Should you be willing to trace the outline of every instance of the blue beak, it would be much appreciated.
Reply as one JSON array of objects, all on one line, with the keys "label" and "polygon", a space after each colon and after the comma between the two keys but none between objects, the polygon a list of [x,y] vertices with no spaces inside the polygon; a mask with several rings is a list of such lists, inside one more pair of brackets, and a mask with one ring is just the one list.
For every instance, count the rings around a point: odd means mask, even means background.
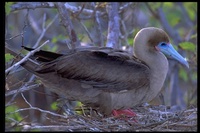
[{"label": "blue beak", "polygon": [[168,56],[176,60],[187,67],[188,69],[189,67],[189,65],[186,59],[181,56],[174,48],[171,44],[161,43],[155,47],[161,51],[161,52],[167,56]]}]

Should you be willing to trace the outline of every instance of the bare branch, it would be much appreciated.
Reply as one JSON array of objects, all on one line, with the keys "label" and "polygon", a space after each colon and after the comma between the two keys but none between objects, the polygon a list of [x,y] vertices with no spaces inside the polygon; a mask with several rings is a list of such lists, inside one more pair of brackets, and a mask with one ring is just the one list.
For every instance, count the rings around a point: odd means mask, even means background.
[{"label": "bare branch", "polygon": [[23,32],[21,33],[7,39],[4,39],[7,41],[11,40],[19,36],[21,36],[25,33]]},{"label": "bare branch", "polygon": [[[37,8],[56,8],[55,4],[52,2],[18,2],[17,4],[13,4],[11,7],[11,12],[18,10],[29,9],[33,9],[33,10]],[[79,13],[81,11],[82,14],[86,15],[86,17],[77,17],[80,19],[89,19],[93,18],[93,15],[91,15],[95,12],[93,10],[87,9],[82,9],[82,7],[76,7],[69,4],[68,3],[70,2],[66,3],[65,4],[65,8],[73,14]],[[97,14],[100,16],[102,16],[106,14],[107,13],[103,12],[97,11]]]},{"label": "bare branch", "polygon": [[127,34],[127,29],[125,24],[124,21],[125,20],[120,19],[121,25],[121,34],[123,35],[120,35],[120,39],[124,40],[127,47],[129,44],[128,43],[128,39],[127,38],[129,34],[128,32]]},{"label": "bare branch", "polygon": [[[63,4],[65,5],[66,9],[73,13],[77,13],[81,11],[80,10],[83,8],[79,7],[71,6],[71,5],[67,3]],[[89,15],[90,15],[94,14],[94,10],[85,9],[85,7],[82,11],[82,13],[88,16]],[[104,15],[105,13],[104,12],[96,11],[96,13],[100,16]]]},{"label": "bare branch", "polygon": [[185,22],[190,28],[194,26],[192,25],[194,25],[189,16],[188,13],[183,5],[183,3],[181,2],[177,2],[177,3],[179,6],[182,12],[180,12],[184,15],[183,19],[185,19]]},{"label": "bare branch", "polygon": [[12,5],[11,8],[11,12],[18,10],[29,9],[33,9],[33,10],[37,8],[55,8],[55,5],[51,2],[19,2],[17,3]]},{"label": "bare branch", "polygon": [[25,84],[22,88],[14,90],[11,91],[5,94],[6,97],[17,93],[21,93],[38,87],[42,84],[36,84],[27,86],[27,84]]},{"label": "bare branch", "polygon": [[6,69],[5,73],[9,72],[9,71],[18,66],[24,62],[32,55],[36,52],[40,50],[41,48],[42,47],[50,41],[48,40],[45,42],[40,46],[34,50],[29,52],[23,59],[16,63],[12,66],[7,69]]},{"label": "bare branch", "polygon": [[175,43],[176,44],[177,44],[183,40],[181,38],[177,31],[172,28],[168,22],[166,16],[163,11],[162,8],[158,8],[158,13],[160,21],[162,24],[167,33],[174,39]]},{"label": "bare branch", "polygon": [[98,12],[95,7],[95,3],[93,2],[90,4],[93,6],[94,10],[95,21],[97,25],[95,25],[95,27],[97,30],[97,34],[99,35],[99,39],[97,40],[99,40],[99,44],[100,46],[104,46],[103,36],[102,31],[102,29],[99,17],[99,13],[96,12]]},{"label": "bare branch", "polygon": [[108,14],[109,18],[108,29],[107,42],[106,46],[108,47],[119,48],[119,31],[120,33],[119,25],[119,21],[118,6],[119,6],[117,2],[110,2],[107,6]]},{"label": "bare branch", "polygon": [[34,48],[36,48],[37,47],[44,36],[46,32],[48,29],[58,17],[58,15],[56,15],[52,21],[48,24],[46,28],[45,27],[46,15],[44,14],[43,22],[42,27],[42,32],[37,41],[33,47]]},{"label": "bare branch", "polygon": [[145,2],[146,5],[149,10],[156,19],[159,19],[159,17],[157,13],[152,9],[148,2]]},{"label": "bare branch", "polygon": [[39,109],[41,108],[33,107],[29,107],[31,108],[27,108],[19,109],[13,112],[8,113],[8,114],[12,114],[23,111],[30,110],[35,110],[40,111],[40,112],[49,114],[54,116],[63,118],[67,118],[67,116],[58,114],[45,110]]},{"label": "bare branch", "polygon": [[78,46],[80,46],[80,42],[79,39],[78,39],[74,29],[72,23],[70,19],[70,17],[67,10],[64,5],[64,3],[60,2],[58,2],[56,3],[57,7],[61,20],[61,22],[66,29],[66,33],[68,34],[71,41],[72,46],[72,50],[73,49]]},{"label": "bare branch", "polygon": [[74,126],[62,125],[55,125],[41,126],[36,126],[38,125],[34,126],[25,125],[24,128],[24,130],[29,130],[38,129],[44,131],[68,131],[73,132],[73,130],[82,129],[86,128],[85,127],[84,125],[80,125],[76,126],[78,125]]},{"label": "bare branch", "polygon": [[85,30],[90,39],[92,43],[94,43],[93,39],[90,33],[87,28],[83,23],[83,22],[80,21],[81,24]]}]

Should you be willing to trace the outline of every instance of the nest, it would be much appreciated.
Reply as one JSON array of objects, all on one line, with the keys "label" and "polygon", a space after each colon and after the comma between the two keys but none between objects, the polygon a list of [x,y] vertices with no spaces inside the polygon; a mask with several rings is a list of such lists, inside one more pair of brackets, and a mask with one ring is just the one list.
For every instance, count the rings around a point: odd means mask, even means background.
[{"label": "nest", "polygon": [[142,106],[134,107],[133,110],[138,115],[130,118],[126,116],[114,117],[106,117],[101,114],[94,111],[90,110],[88,114],[85,112],[81,115],[75,114],[67,115],[63,115],[63,117],[55,119],[51,117],[47,117],[52,124],[47,126],[41,125],[23,125],[23,131],[29,131],[34,129],[38,129],[44,131],[72,131],[70,132],[79,131],[93,131],[100,132],[123,131],[197,131],[197,108],[192,108],[184,110],[178,110],[176,106],[170,107],[161,105],[157,106],[153,106],[147,105],[149,106]]}]

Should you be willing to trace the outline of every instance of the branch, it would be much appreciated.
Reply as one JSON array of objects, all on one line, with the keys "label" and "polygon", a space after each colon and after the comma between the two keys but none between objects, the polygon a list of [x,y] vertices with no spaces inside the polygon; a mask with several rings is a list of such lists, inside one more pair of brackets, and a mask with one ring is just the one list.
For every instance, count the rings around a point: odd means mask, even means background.
[{"label": "branch", "polygon": [[174,39],[175,43],[176,44],[177,44],[183,40],[181,38],[177,31],[172,28],[168,22],[166,17],[162,9],[163,8],[158,8],[158,13],[160,21],[162,24],[162,25],[167,33]]},{"label": "branch", "polygon": [[97,25],[95,25],[95,27],[97,30],[97,34],[99,35],[99,39],[97,40],[99,40],[99,44],[98,45],[102,46],[100,47],[104,46],[103,36],[102,33],[102,29],[99,17],[100,14],[98,12],[95,7],[95,3],[93,2],[90,4],[93,6],[94,10],[95,21]]},{"label": "branch", "polygon": [[5,73],[9,72],[9,71],[18,66],[24,62],[32,55],[36,52],[40,50],[41,48],[42,47],[50,41],[48,40],[45,42],[40,46],[34,50],[30,51],[23,59],[16,63],[12,66],[7,69],[6,69]]},{"label": "branch", "polygon": [[93,38],[92,37],[86,26],[83,24],[84,23],[80,21],[81,24],[85,30],[92,43],[93,45],[94,43]]},{"label": "branch", "polygon": [[33,9],[33,10],[37,8],[55,8],[55,5],[51,2],[18,2],[17,4],[13,4],[10,8],[11,8],[11,12],[18,10],[29,9]]},{"label": "branch", "polygon": [[[80,7],[71,6],[71,5],[67,3],[63,4],[65,5],[66,9],[73,13],[77,13],[81,11],[79,10],[82,10],[81,14],[82,13],[87,16],[90,15],[94,14],[94,10],[84,9],[86,8],[83,9]],[[105,13],[104,12],[96,11],[96,13],[100,16],[104,15]]]},{"label": "branch", "polygon": [[75,130],[76,131],[78,129],[83,129],[86,127],[83,125],[70,126],[66,125],[52,125],[44,126],[40,126],[34,125],[36,126],[32,125],[31,126],[29,125],[24,125],[23,127],[24,129],[22,130],[28,130],[39,129],[41,131],[66,131],[73,132]]},{"label": "branch", "polygon": [[42,31],[42,32],[37,41],[33,47],[34,48],[36,48],[37,47],[44,36],[49,27],[53,24],[53,22],[57,19],[58,15],[56,15],[52,21],[48,24],[46,28],[45,28],[46,14],[45,14],[43,18]]},{"label": "branch", "polygon": [[28,102],[22,93],[21,93],[23,98],[25,101],[30,107],[31,108],[27,108],[19,109],[13,112],[7,113],[8,114],[12,114],[23,111],[30,110],[37,110],[41,112],[49,114],[54,116],[59,117],[66,119],[67,117],[68,116],[58,114],[45,110],[39,109],[41,108],[34,107]]},{"label": "branch", "polygon": [[119,24],[119,19],[118,8],[119,6],[117,2],[110,2],[107,6],[109,20],[108,29],[107,42],[106,46],[108,47],[119,48],[119,31],[120,33]]},{"label": "branch", "polygon": [[10,91],[4,95],[7,96],[5,97],[12,95],[17,94],[15,93],[20,93],[30,90],[34,88],[37,88],[41,85],[40,84],[36,84],[27,86],[27,84],[22,87],[22,88]]},{"label": "branch", "polygon": [[159,17],[157,13],[152,9],[148,2],[145,2],[145,4],[149,10],[156,19],[159,19]]},{"label": "branch", "polygon": [[120,39],[124,40],[125,43],[127,47],[128,45],[129,47],[128,38],[129,33],[127,33],[127,29],[125,24],[124,21],[125,20],[120,19],[121,25],[121,30]]},{"label": "branch", "polygon": [[64,5],[65,4],[61,2],[57,2],[56,5],[61,19],[61,23],[62,23],[66,30],[66,32],[69,36],[70,40],[71,40],[72,48],[73,49],[78,46],[80,46],[80,41],[78,39],[74,29],[72,23],[70,19],[70,17],[67,10]]},{"label": "branch", "polygon": [[181,2],[176,3],[178,4],[181,10],[181,12],[184,17],[182,18],[186,21],[185,22],[190,28],[194,26],[192,25],[194,25],[189,16],[188,13],[183,5],[183,3]]},{"label": "branch", "polygon": [[[56,8],[56,5],[52,2],[19,2],[15,4],[14,4],[9,8],[11,8],[11,12],[18,11],[16,10],[30,9],[35,10],[33,9],[40,8]],[[81,13],[82,13],[87,17],[82,17],[78,16],[79,19],[89,19],[93,18],[93,15],[91,15],[95,12],[93,10],[87,9],[83,9],[83,11],[81,7],[79,7],[73,6],[69,4],[68,3],[70,2],[64,4],[66,9],[72,13],[73,14],[75,14],[81,11]],[[102,16],[106,14],[107,13],[103,12],[97,11],[97,14],[100,16]]]}]

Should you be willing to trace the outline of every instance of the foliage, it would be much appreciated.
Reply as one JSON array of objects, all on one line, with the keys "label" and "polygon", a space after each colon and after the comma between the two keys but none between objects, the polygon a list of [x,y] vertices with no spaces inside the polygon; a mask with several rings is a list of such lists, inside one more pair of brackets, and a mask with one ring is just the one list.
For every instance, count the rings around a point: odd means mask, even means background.
[{"label": "foliage", "polygon": [[14,56],[8,53],[6,53],[5,56],[5,61],[6,63],[11,61],[14,57]]},{"label": "foliage", "polygon": [[196,48],[195,44],[194,44],[190,42],[183,42],[178,45],[183,49],[188,51],[195,52]]},{"label": "foliage", "polygon": [[51,105],[51,109],[55,111],[56,110],[58,109],[57,103],[58,104],[57,102],[53,102]]},{"label": "foliage", "polygon": [[5,2],[5,9],[6,15],[9,15],[11,11],[11,7],[9,7],[15,3],[16,2]]},{"label": "foliage", "polygon": [[20,112],[12,113],[20,108],[16,107],[18,106],[12,105],[7,107],[6,106],[5,112],[7,115],[7,117],[12,118],[17,121],[21,121],[22,120],[22,116],[18,113]]}]

